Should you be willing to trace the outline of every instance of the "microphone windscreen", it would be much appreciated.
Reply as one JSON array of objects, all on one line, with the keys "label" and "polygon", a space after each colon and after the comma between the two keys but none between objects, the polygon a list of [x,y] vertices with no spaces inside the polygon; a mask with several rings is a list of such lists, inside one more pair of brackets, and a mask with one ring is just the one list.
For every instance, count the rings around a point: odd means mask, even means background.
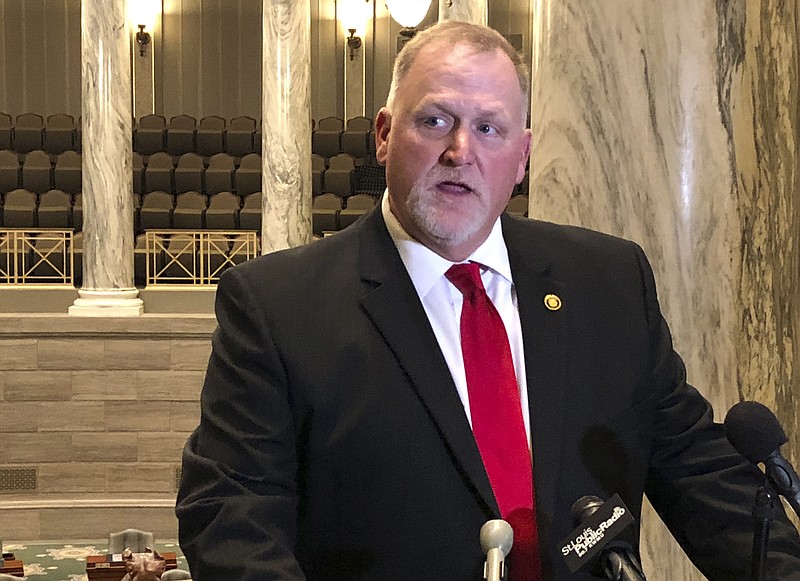
[{"label": "microphone windscreen", "polygon": [[574,502],[570,510],[570,514],[574,526],[579,526],[590,517],[604,504],[603,500],[596,496],[587,495],[580,498]]},{"label": "microphone windscreen", "polygon": [[496,519],[485,522],[480,529],[480,540],[481,546],[485,554],[492,549],[498,548],[502,551],[503,555],[508,555],[513,545],[513,530],[509,523],[501,519]]},{"label": "microphone windscreen", "polygon": [[764,461],[788,441],[787,437],[778,420],[771,410],[762,404],[751,401],[746,401],[735,404],[728,412],[724,422],[725,435],[734,448],[751,462],[757,464]]}]

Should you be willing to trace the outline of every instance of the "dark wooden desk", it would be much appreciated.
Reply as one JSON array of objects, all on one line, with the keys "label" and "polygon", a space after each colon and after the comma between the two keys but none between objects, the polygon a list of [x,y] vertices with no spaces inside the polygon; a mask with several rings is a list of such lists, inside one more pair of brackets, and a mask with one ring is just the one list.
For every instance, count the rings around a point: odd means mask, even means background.
[{"label": "dark wooden desk", "polygon": [[[120,581],[126,574],[125,562],[121,560],[120,555],[92,555],[87,557],[86,562],[86,572],[89,581]],[[176,553],[172,552],[160,553],[165,562],[165,570],[169,570],[177,568],[177,560]]]}]

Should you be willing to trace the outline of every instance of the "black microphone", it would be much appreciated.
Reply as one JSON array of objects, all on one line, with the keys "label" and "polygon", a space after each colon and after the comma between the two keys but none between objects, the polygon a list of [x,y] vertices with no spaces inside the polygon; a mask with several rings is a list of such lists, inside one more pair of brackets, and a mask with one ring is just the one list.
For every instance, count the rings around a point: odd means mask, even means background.
[{"label": "black microphone", "polygon": [[495,519],[486,522],[480,529],[480,544],[486,556],[484,571],[484,579],[491,581],[499,581],[506,576],[505,558],[511,550],[513,543],[513,530],[509,523],[501,519]]},{"label": "black microphone", "polygon": [[561,544],[561,551],[572,573],[583,567],[590,566],[592,575],[615,581],[647,581],[630,543],[616,538],[634,519],[618,495],[614,496],[606,502],[595,496],[585,496],[578,499],[571,508],[571,515],[577,527]]},{"label": "black microphone", "polygon": [[743,401],[733,406],[728,412],[724,421],[725,436],[737,451],[754,464],[764,463],[766,475],[770,483],[779,494],[784,496],[797,515],[800,516],[800,478],[788,460],[780,454],[780,447],[788,441],[787,437],[778,420],[770,409],[759,403],[752,401]]}]

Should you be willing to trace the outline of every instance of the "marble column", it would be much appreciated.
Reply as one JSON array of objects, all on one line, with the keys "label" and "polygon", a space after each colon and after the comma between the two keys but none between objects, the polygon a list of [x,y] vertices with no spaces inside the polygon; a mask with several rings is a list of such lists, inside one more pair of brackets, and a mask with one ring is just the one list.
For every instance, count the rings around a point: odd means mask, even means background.
[{"label": "marble column", "polygon": [[488,21],[488,0],[439,0],[439,21],[451,20],[469,22],[477,24],[487,25]]},{"label": "marble column", "polygon": [[310,0],[263,0],[262,116],[263,120],[262,165],[262,252],[266,253],[307,243],[312,239],[311,206],[311,130],[310,95]]},{"label": "marble column", "polygon": [[143,307],[134,284],[133,261],[133,212],[132,181],[130,33],[126,20],[126,0],[82,0],[82,50],[83,187],[83,286],[79,291],[79,297],[69,309],[69,315],[96,316],[136,316],[142,313]]},{"label": "marble column", "polygon": [[[783,451],[797,464],[799,424],[796,401],[800,394],[800,160],[798,4],[779,0],[662,0],[610,0],[600,3],[577,0],[532,0],[532,126],[534,137],[530,169],[531,217],[581,225],[633,239],[644,247],[654,267],[663,311],[671,327],[676,347],[686,362],[690,381],[711,401],[720,422],[731,405],[742,399],[756,399],[775,410],[791,439]],[[642,544],[646,569],[654,579],[684,581],[704,579],[689,563],[650,508],[645,508]]]}]

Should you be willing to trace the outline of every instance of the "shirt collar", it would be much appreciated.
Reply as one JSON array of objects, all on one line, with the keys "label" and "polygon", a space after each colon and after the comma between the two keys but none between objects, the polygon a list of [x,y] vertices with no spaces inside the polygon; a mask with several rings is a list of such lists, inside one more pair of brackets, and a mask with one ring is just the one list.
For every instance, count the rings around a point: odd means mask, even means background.
[{"label": "shirt collar", "polygon": [[[410,236],[390,210],[387,189],[382,197],[381,211],[388,230],[419,296],[423,298],[444,274],[454,263],[440,256]],[[512,282],[511,271],[507,249],[502,233],[501,220],[498,218],[486,240],[465,261],[475,261],[506,279],[510,283]]]}]

